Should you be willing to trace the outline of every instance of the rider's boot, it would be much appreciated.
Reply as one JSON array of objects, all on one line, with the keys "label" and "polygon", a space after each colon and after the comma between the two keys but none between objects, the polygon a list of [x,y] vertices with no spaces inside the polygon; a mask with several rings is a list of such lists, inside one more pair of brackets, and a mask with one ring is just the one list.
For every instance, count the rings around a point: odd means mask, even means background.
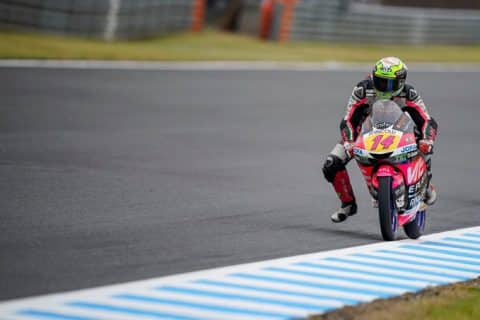
[{"label": "rider's boot", "polygon": [[342,204],[341,208],[339,209],[331,215],[331,221],[335,223],[339,223],[345,221],[348,217],[353,215],[357,213],[357,206],[355,202],[351,202],[353,203]]},{"label": "rider's boot", "polygon": [[345,221],[348,217],[357,213],[357,207],[355,199],[347,170],[345,169],[337,173],[333,182],[332,183],[335,190],[342,204],[340,209],[339,209],[331,215],[331,220],[336,223]]}]

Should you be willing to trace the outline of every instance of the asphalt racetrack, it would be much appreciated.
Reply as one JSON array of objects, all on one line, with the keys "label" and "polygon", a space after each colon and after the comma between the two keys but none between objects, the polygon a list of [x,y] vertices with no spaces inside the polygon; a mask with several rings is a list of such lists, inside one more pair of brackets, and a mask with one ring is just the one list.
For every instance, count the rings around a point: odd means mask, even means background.
[{"label": "asphalt racetrack", "polygon": [[[355,162],[349,165],[359,204],[359,214],[340,225],[331,224],[329,215],[339,205],[332,188],[323,178],[321,168],[324,158],[339,137],[338,125],[353,85],[368,72],[339,71],[155,71],[39,69],[1,68],[0,94],[0,300],[148,278],[228,265],[377,242],[381,240],[377,216]],[[439,136],[433,161],[433,171],[440,198],[436,206],[429,211],[427,233],[479,225],[479,177],[480,105],[478,95],[480,72],[417,72],[410,67],[409,81],[419,90],[439,124]]]}]

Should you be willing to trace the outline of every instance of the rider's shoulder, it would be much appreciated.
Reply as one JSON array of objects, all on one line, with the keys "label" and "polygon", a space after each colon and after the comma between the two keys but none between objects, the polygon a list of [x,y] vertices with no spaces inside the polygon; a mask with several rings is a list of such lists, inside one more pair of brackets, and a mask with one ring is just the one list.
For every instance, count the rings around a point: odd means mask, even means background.
[{"label": "rider's shoulder", "polygon": [[402,91],[401,95],[402,95],[409,101],[414,101],[419,98],[419,95],[417,91],[413,86],[409,84],[405,84],[404,88]]},{"label": "rider's shoulder", "polygon": [[366,79],[356,83],[358,84],[354,87],[352,95],[353,95],[358,99],[363,99],[370,95],[372,91],[374,89],[373,85],[373,81],[370,79]]}]

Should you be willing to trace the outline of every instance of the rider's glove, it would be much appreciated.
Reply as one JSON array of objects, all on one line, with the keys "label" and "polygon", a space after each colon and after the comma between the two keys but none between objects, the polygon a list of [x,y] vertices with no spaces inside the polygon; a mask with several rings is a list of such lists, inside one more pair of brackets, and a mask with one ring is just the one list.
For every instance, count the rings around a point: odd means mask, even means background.
[{"label": "rider's glove", "polygon": [[343,144],[345,150],[346,156],[347,154],[348,159],[352,158],[353,154],[354,142],[346,141]]},{"label": "rider's glove", "polygon": [[419,148],[422,153],[426,155],[432,154],[433,152],[433,141],[429,139],[423,139],[419,141]]}]

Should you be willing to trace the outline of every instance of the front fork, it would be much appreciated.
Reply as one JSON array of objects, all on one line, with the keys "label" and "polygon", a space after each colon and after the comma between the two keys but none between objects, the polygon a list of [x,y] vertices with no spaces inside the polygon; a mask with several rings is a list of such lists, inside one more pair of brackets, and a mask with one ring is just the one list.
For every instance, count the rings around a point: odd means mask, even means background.
[{"label": "front fork", "polygon": [[371,181],[371,186],[369,186],[372,196],[377,200],[377,191],[379,187],[378,177],[392,177],[392,186],[393,194],[395,201],[396,208],[400,213],[406,206],[406,191],[404,179],[402,173],[398,171],[393,167],[389,165],[381,165],[376,172],[373,173]]},{"label": "front fork", "polygon": [[[407,188],[405,182],[403,174],[395,168],[389,165],[382,165],[377,171],[373,173],[371,181],[371,187],[370,189],[373,197],[377,200],[376,194],[379,187],[379,183],[378,178],[388,176],[392,177],[392,183],[393,197],[395,200],[395,204],[398,214],[398,224],[402,226],[414,220],[418,211],[419,213],[427,208],[426,204],[422,201],[410,203],[411,196],[417,197],[419,192],[421,194],[425,193],[426,183],[418,182],[423,186],[422,191],[416,190],[414,194],[410,195],[410,188]],[[424,177],[428,180],[428,175]]]}]

